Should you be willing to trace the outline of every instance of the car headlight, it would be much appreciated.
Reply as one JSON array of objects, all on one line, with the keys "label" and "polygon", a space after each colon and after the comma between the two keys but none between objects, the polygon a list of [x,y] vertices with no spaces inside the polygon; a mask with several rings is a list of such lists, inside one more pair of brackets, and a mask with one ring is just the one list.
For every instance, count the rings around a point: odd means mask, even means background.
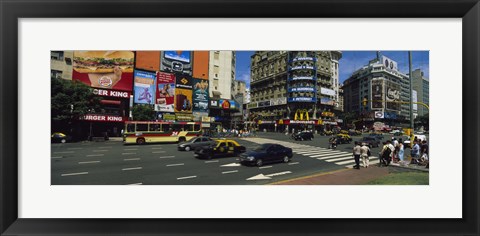
[{"label": "car headlight", "polygon": [[186,145],[182,144],[178,146],[181,147],[182,147],[182,148]]},{"label": "car headlight", "polygon": [[255,159],[253,156],[249,156],[248,155],[247,160],[252,161]]}]

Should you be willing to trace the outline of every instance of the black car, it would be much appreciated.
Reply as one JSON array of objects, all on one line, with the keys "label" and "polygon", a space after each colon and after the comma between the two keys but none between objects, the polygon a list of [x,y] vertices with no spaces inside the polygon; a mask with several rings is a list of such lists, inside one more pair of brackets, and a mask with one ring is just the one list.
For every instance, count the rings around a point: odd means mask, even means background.
[{"label": "black car", "polygon": [[312,132],[307,131],[303,131],[293,135],[294,140],[302,140],[300,141],[307,140],[313,140],[314,137]]},{"label": "black car", "polygon": [[378,138],[369,136],[367,137],[363,137],[363,139],[359,142],[364,143],[369,147],[371,148],[374,147],[379,147],[380,143],[380,140]]},{"label": "black car", "polygon": [[261,166],[265,163],[278,162],[284,162],[286,163],[290,161],[293,156],[292,149],[278,144],[266,143],[268,144],[263,144],[251,151],[246,152],[241,154],[239,159],[241,164],[247,165],[248,164],[252,165]]},{"label": "black car", "polygon": [[72,137],[59,132],[56,132],[51,135],[51,142],[54,143],[64,143],[72,141]]}]

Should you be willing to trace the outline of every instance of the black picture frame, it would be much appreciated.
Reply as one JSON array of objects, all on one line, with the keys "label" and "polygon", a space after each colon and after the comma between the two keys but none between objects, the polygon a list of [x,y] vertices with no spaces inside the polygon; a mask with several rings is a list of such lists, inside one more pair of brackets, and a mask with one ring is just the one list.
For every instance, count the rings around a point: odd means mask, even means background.
[{"label": "black picture frame", "polygon": [[[142,235],[314,235],[479,235],[479,163],[478,159],[479,69],[479,26],[480,6],[477,0],[414,0],[410,1],[394,0],[301,0],[297,1],[275,0],[242,1],[200,0],[145,0],[141,1],[127,0],[118,1],[40,0],[0,0],[1,26],[1,77],[0,162],[1,181],[0,186],[0,235],[7,235]],[[59,18],[61,17],[71,18],[78,17],[119,18],[128,17],[259,17],[306,17],[310,18],[325,17],[346,18],[363,17],[376,18],[380,17],[395,18],[462,18],[462,36],[463,124],[462,128],[463,170],[462,182],[463,196],[463,219],[256,219],[254,214],[251,219],[18,219],[18,210],[18,140],[18,92],[18,18]],[[183,11],[173,11],[169,9],[181,9]]]}]

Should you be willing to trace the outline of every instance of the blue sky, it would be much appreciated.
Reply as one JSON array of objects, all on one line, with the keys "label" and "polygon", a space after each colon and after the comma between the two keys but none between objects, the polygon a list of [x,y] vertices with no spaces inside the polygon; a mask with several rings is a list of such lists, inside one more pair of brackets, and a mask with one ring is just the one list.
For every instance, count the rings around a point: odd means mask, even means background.
[{"label": "blue sky", "polygon": [[[345,80],[356,70],[368,64],[369,60],[376,58],[376,51],[342,51],[342,58],[339,62],[340,80],[341,84]],[[250,58],[254,51],[236,51],[236,79],[241,80],[246,82],[249,89],[250,85]],[[429,51],[412,51],[412,70],[420,68],[424,73],[425,77],[429,78]],[[408,51],[380,51],[381,54],[397,62],[400,72],[407,74],[408,72]]]}]

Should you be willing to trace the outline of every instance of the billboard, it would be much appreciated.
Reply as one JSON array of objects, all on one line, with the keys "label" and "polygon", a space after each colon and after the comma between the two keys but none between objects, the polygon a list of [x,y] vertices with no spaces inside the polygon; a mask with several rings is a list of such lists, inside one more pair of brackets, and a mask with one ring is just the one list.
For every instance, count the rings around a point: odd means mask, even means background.
[{"label": "billboard", "polygon": [[192,112],[192,105],[193,107],[192,100],[192,79],[189,75],[176,74],[175,91],[175,103],[174,110],[175,112],[190,113]]},{"label": "billboard", "polygon": [[374,109],[382,109],[384,108],[383,101],[383,79],[372,79],[371,84],[371,100],[372,98],[371,104],[371,108]]},{"label": "billboard", "polygon": [[288,102],[316,102],[316,101],[315,97],[289,97],[288,100]]},{"label": "billboard", "polygon": [[335,105],[335,101],[330,98],[326,97],[322,97],[320,100],[320,103],[326,105]]},{"label": "billboard", "polygon": [[401,107],[400,98],[401,88],[400,84],[390,81],[386,81],[386,92],[385,97],[386,105],[386,109],[397,111],[401,111]]},{"label": "billboard", "polygon": [[321,94],[325,95],[334,96],[335,96],[335,92],[334,90],[321,87]]},{"label": "billboard", "polygon": [[73,51],[73,68],[72,79],[76,80],[95,88],[119,91],[126,91],[131,92],[132,90],[133,72],[134,58],[134,53],[130,51]]},{"label": "billboard", "polygon": [[194,85],[193,88],[193,111],[204,112],[208,112],[208,107],[209,93],[208,88],[209,90],[209,82],[208,80],[193,78],[192,80]]},{"label": "billboard", "polygon": [[139,104],[148,104],[153,105],[155,102],[155,84],[156,74],[152,72],[141,71],[135,70],[134,75],[134,103]]},{"label": "billboard", "polygon": [[189,51],[162,51],[161,56],[161,69],[162,71],[171,72],[182,73],[190,75],[192,71],[191,52]]},{"label": "billboard", "polygon": [[287,90],[290,92],[314,92],[315,90],[315,88],[313,87],[292,87]]},{"label": "billboard", "polygon": [[383,56],[381,58],[382,63],[386,68],[387,70],[391,70],[398,71],[398,67],[397,62],[394,61],[387,57]]},{"label": "billboard", "polygon": [[156,100],[155,110],[163,112],[174,112],[175,80],[175,75],[173,74],[162,72],[157,72],[156,77],[157,81]]},{"label": "billboard", "polygon": [[194,51],[193,54],[193,77],[197,78],[206,79],[208,80],[209,74],[209,51]]},{"label": "billboard", "polygon": [[142,69],[150,71],[158,71],[160,68],[160,51],[136,51],[135,60],[135,68],[140,69]]}]

